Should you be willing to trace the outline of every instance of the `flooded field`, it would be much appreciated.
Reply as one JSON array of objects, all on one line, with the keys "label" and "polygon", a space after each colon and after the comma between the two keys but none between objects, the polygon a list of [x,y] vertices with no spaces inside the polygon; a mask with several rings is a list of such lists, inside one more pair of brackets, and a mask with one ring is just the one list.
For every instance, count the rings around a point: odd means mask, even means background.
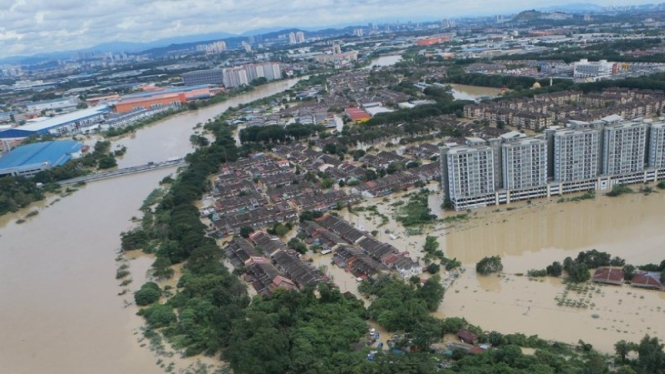
[{"label": "flooded field", "polygon": [[457,100],[474,100],[481,97],[488,97],[493,98],[498,96],[501,94],[501,90],[496,88],[488,87],[474,86],[458,84],[449,84],[453,88],[452,91],[453,97]]}]

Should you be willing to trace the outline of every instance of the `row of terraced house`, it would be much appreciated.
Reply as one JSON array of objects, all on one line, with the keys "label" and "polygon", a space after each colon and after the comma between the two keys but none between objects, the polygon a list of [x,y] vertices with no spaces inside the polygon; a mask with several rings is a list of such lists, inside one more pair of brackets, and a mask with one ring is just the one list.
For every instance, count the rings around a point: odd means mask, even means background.
[{"label": "row of terraced house", "polygon": [[611,115],[618,115],[624,118],[631,119],[642,117],[649,117],[660,113],[665,105],[665,96],[663,92],[648,90],[609,89],[602,92],[585,94],[579,91],[567,91],[549,94],[536,95],[533,99],[517,99],[478,104],[472,104],[464,106],[464,114],[467,118],[497,123],[502,122],[511,126],[528,129],[539,130],[568,120],[589,121],[596,121]]}]

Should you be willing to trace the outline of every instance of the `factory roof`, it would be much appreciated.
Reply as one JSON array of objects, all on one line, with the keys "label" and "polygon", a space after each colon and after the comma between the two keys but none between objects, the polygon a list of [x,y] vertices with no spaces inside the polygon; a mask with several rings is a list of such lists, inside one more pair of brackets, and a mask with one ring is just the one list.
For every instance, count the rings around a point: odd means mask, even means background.
[{"label": "factory roof", "polygon": [[99,115],[110,111],[109,107],[102,105],[103,106],[98,106],[73,112],[58,116],[46,118],[41,120],[30,122],[23,126],[16,128],[21,130],[38,132],[40,131],[58,127],[63,125]]},{"label": "factory roof", "polygon": [[29,168],[34,165],[41,165],[46,163],[51,167],[59,166],[71,159],[73,153],[81,152],[81,144],[70,140],[64,141],[54,141],[35,143],[18,147],[0,158],[0,175],[11,173],[12,170],[20,170],[25,168]]}]

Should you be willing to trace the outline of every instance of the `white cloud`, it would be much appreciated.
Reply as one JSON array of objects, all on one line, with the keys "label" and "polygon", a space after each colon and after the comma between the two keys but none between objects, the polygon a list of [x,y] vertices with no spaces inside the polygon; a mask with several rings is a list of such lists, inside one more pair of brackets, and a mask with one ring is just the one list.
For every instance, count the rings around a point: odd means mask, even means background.
[{"label": "white cloud", "polygon": [[[79,49],[110,41],[143,42],[169,37],[221,31],[239,33],[259,28],[278,27],[324,27],[331,25],[358,23],[382,19],[400,19],[406,21],[413,18],[425,18],[434,19],[467,15],[497,13],[560,4],[557,0],[474,0],[307,0],[90,0],[0,0],[0,57],[23,54],[27,55],[42,52]],[[648,0],[615,0],[612,5],[629,4]],[[607,4],[606,0],[591,0],[600,5]]]}]

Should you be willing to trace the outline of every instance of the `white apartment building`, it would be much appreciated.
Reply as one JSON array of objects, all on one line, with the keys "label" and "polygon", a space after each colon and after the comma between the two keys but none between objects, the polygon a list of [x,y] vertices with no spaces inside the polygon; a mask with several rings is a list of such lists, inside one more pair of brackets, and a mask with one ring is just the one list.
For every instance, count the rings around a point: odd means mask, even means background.
[{"label": "white apartment building", "polygon": [[230,88],[238,87],[244,85],[250,84],[254,80],[258,78],[265,78],[269,81],[281,79],[281,67],[280,63],[270,62],[256,64],[246,65],[233,68],[224,69],[224,83],[225,87]]},{"label": "white apartment building", "polygon": [[501,145],[502,158],[503,188],[511,190],[541,187],[547,185],[547,143],[545,139],[541,138],[520,138]]},{"label": "white apartment building", "polygon": [[444,172],[447,183],[444,187],[446,191],[446,197],[454,203],[458,201],[484,195],[491,194],[495,191],[494,174],[494,162],[493,149],[486,145],[468,145],[464,146],[443,147],[442,156],[442,164],[444,167]]},{"label": "white apartment building", "polygon": [[593,123],[572,121],[567,128],[554,127],[547,129],[544,136],[524,137],[510,133],[488,141],[476,138],[467,138],[467,145],[448,144],[441,148],[442,185],[445,201],[450,202],[456,211],[483,206],[496,205],[537,198],[559,196],[567,193],[610,190],[614,185],[644,183],[665,180],[665,121],[653,123],[649,120],[612,122],[604,121]]},{"label": "white apartment building", "polygon": [[602,174],[607,175],[621,175],[643,171],[645,167],[645,157],[647,137],[647,126],[645,123],[629,122],[606,125],[603,130],[603,161]]},{"label": "white apartment building", "polygon": [[648,159],[648,168],[661,169],[665,168],[665,122],[659,122],[657,123],[652,123],[650,127],[650,137]]},{"label": "white apartment building", "polygon": [[223,76],[224,86],[228,88],[232,88],[239,87],[243,85],[248,85],[250,81],[246,69],[243,67],[237,67],[235,68],[227,68],[223,70]]},{"label": "white apartment building", "polygon": [[554,135],[554,180],[561,182],[581,181],[596,178],[599,171],[599,154],[600,134],[599,130],[592,128],[586,128],[584,129],[564,129],[556,131]]}]

